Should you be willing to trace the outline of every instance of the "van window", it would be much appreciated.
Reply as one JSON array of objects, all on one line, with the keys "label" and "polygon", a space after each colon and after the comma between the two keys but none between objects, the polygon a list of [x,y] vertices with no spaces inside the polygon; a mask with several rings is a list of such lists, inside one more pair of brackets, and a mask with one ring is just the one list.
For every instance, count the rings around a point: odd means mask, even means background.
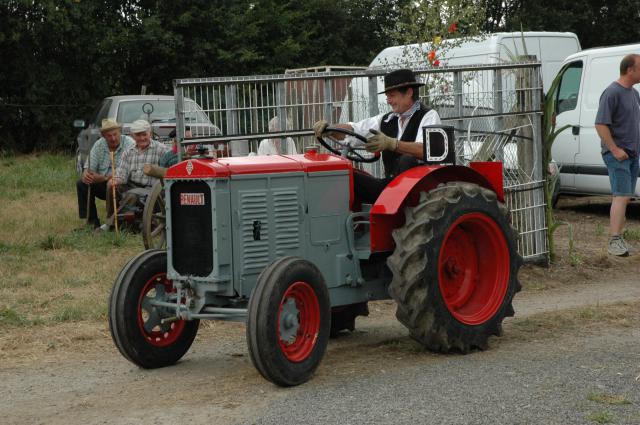
[{"label": "van window", "polygon": [[561,80],[558,89],[557,102],[556,109],[558,114],[575,109],[577,105],[577,103],[583,67],[582,61],[578,61],[569,64],[562,72]]}]

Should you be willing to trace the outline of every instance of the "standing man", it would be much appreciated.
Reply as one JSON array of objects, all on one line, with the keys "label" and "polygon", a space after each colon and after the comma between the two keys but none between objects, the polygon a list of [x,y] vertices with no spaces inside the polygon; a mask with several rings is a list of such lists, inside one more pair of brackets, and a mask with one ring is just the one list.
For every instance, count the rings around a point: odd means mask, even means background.
[{"label": "standing man", "polygon": [[628,247],[622,235],[626,217],[626,207],[634,193],[639,170],[638,155],[640,148],[640,97],[637,91],[633,88],[634,84],[640,83],[640,55],[631,54],[624,57],[620,64],[620,77],[606,88],[601,95],[595,122],[596,130],[601,140],[602,156],[607,167],[612,193],[612,201],[610,211],[610,238],[608,246],[609,254],[619,256],[629,256]]},{"label": "standing man", "polygon": [[[83,219],[87,219],[87,203],[89,203],[89,219],[95,228],[100,226],[95,203],[95,196],[105,201],[106,197],[107,183],[111,178],[112,172],[110,152],[114,152],[116,164],[118,163],[124,151],[134,146],[135,142],[129,137],[121,134],[121,125],[112,119],[103,119],[100,130],[102,137],[96,141],[90,152],[88,161],[84,165],[84,170],[81,177],[77,182],[77,190],[79,217]],[[107,215],[111,214],[112,207],[107,202]],[[88,199],[89,186],[92,193]]]},{"label": "standing man", "polygon": [[[365,148],[370,152],[382,152],[382,158],[385,170],[385,178],[379,179],[360,172],[354,172],[354,189],[356,198],[363,202],[373,203],[384,189],[396,176],[409,169],[418,165],[423,156],[423,137],[421,129],[423,126],[440,124],[440,118],[437,112],[424,105],[419,99],[419,87],[425,85],[416,79],[415,73],[408,69],[399,69],[391,72],[384,76],[385,89],[382,93],[386,93],[387,103],[391,106],[392,112],[365,119],[356,123],[337,124],[336,126],[353,131],[363,136],[371,135]],[[314,123],[314,130],[316,137],[321,137],[329,125],[326,121],[322,120]],[[334,137],[341,139],[345,135],[334,133]]]}]

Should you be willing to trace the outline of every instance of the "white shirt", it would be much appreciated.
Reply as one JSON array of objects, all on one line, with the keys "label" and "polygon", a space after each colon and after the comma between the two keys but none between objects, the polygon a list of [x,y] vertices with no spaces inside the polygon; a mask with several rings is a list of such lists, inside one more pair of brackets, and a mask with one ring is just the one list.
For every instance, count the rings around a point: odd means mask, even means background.
[{"label": "white shirt", "polygon": [[[353,128],[354,132],[365,137],[372,136],[368,129],[373,129],[380,132],[382,117],[387,114],[384,113],[355,123],[349,123]],[[423,133],[421,130],[423,126],[434,125],[438,125],[442,123],[437,112],[432,109],[424,115],[420,123],[415,142],[418,143],[423,143]],[[405,120],[404,125],[401,125],[401,119],[398,119],[398,132],[397,139],[400,139],[411,117]]]},{"label": "white shirt", "polygon": [[[257,155],[277,155],[281,154],[279,147],[280,147],[281,139],[262,139],[259,145]],[[286,138],[287,144],[287,155],[297,154],[296,145],[291,137]]]}]

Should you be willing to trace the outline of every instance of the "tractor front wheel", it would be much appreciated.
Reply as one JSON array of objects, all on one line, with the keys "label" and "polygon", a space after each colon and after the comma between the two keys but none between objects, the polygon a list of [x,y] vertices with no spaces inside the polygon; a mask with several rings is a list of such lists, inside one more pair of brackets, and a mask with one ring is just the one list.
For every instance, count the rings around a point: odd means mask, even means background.
[{"label": "tractor front wheel", "polygon": [[396,245],[395,251],[386,262],[394,274],[388,291],[397,303],[396,316],[409,330],[411,336],[428,349],[442,352],[457,351],[465,353],[475,348],[486,349],[490,335],[500,335],[503,318],[514,315],[512,299],[521,288],[516,276],[522,261],[516,249],[516,231],[511,227],[507,208],[498,201],[494,192],[471,183],[452,182],[422,194],[418,206],[405,208],[405,226],[394,231],[393,235]]},{"label": "tractor front wheel", "polygon": [[328,343],[331,317],[329,295],[322,275],[315,265],[301,258],[285,257],[274,262],[261,273],[251,294],[248,307],[247,334],[248,349],[253,364],[263,377],[279,386],[292,386],[301,384],[309,380],[322,360]]},{"label": "tractor front wheel", "polygon": [[138,366],[145,368],[158,368],[174,364],[186,353],[192,344],[198,331],[199,321],[176,320],[175,310],[157,304],[157,302],[175,302],[175,290],[171,281],[166,278],[167,260],[166,251],[150,250],[142,253],[130,260],[121,271],[114,284],[110,298],[109,309],[109,325],[113,341],[123,356]]}]

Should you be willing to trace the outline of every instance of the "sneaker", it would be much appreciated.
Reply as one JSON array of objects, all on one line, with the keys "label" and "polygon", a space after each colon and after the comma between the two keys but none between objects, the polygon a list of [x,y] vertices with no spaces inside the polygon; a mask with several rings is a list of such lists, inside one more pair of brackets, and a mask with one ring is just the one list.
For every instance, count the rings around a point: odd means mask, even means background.
[{"label": "sneaker", "polygon": [[107,232],[110,230],[110,226],[109,225],[105,223],[100,226],[95,228],[93,232],[97,234]]},{"label": "sneaker", "polygon": [[624,240],[621,236],[612,236],[609,242],[608,251],[609,254],[617,256],[625,257],[629,255],[629,251],[627,246]]}]

